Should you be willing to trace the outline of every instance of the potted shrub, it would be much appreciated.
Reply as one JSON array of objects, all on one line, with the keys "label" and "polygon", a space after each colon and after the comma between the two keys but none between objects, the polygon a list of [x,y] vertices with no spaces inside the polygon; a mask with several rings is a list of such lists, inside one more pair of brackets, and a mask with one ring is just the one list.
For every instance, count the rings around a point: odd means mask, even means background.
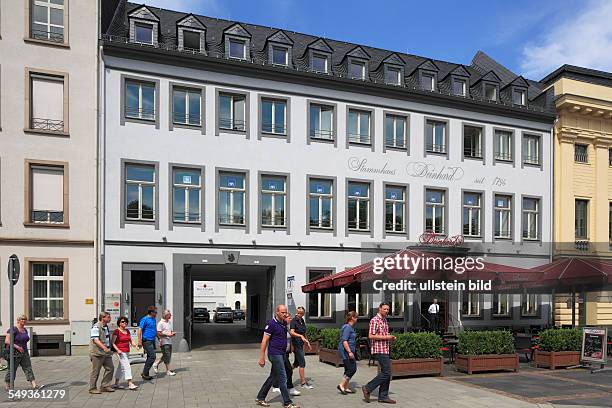
[{"label": "potted shrub", "polygon": [[340,329],[334,328],[328,328],[320,330],[320,340],[319,361],[333,364],[337,367],[343,364],[338,354],[338,346],[340,338]]},{"label": "potted shrub", "polygon": [[581,348],[582,334],[580,329],[547,329],[540,333],[538,347],[535,352],[534,363],[535,367],[547,367],[551,369],[558,367],[566,367],[580,364],[580,352]]},{"label": "potted shrub", "polygon": [[443,365],[442,350],[441,352],[442,342],[439,336],[432,332],[412,332],[398,334],[396,341],[392,343],[390,352],[391,362],[391,378],[402,376],[406,376],[432,374],[442,375]]},{"label": "potted shrub", "polygon": [[456,369],[471,374],[476,371],[487,371],[510,370],[517,372],[519,367],[519,355],[515,352],[514,339],[511,332],[502,330],[492,331],[476,331],[466,330],[459,334],[458,354],[455,361]]},{"label": "potted shrub", "polygon": [[306,332],[305,336],[310,342],[312,348],[304,347],[304,351],[306,355],[318,354],[320,347],[320,329],[314,326],[308,325],[306,328]]}]

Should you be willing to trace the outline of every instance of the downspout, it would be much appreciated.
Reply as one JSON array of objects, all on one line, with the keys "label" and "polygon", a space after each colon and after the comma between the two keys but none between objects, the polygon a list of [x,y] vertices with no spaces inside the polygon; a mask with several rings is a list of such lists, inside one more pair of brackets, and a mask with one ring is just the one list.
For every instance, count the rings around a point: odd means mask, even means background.
[{"label": "downspout", "polygon": [[[97,300],[96,308],[99,312],[104,309],[105,273],[104,250],[105,234],[104,218],[105,206],[105,190],[104,186],[105,158],[105,110],[106,84],[104,77],[105,67],[103,53],[103,46],[98,43],[98,96],[97,100],[98,106],[97,114],[98,118],[97,159],[97,239],[98,243],[97,256],[97,266],[98,270],[97,279]],[[101,0],[97,4],[101,12]],[[101,26],[97,32],[100,33]],[[97,23],[100,24],[100,18]]]},{"label": "downspout", "polygon": [[[554,121],[550,131],[551,139],[550,147],[551,145],[550,180],[550,184],[551,188],[550,193],[551,197],[550,224],[549,230],[551,234],[549,257],[549,262],[552,262],[555,249],[555,226],[554,222],[555,218],[555,208],[556,196],[554,172],[555,168],[555,152],[556,146],[555,129],[558,119],[558,115]],[[548,326],[555,327],[555,289],[553,288],[551,292],[550,311],[549,315],[551,320]]]},{"label": "downspout", "polygon": [[[100,49],[98,43],[98,38],[96,38],[96,74],[96,107],[95,111],[96,119],[96,179],[95,230],[95,236],[96,240],[95,251],[95,302],[94,307],[95,309],[94,318],[100,310],[100,275],[101,271],[100,266],[100,250],[101,246],[100,233],[100,189],[100,170],[99,165],[100,151],[99,147],[100,139],[100,73],[99,75]],[[96,37],[101,33],[101,0],[97,1],[97,22]]]}]

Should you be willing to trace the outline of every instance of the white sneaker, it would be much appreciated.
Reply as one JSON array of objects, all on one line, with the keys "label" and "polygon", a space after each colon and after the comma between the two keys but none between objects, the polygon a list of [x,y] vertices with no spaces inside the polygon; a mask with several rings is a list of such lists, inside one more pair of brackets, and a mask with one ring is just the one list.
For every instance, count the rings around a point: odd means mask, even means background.
[{"label": "white sneaker", "polygon": [[272,392],[275,393],[280,393],[280,388],[272,387]]},{"label": "white sneaker", "polygon": [[169,371],[171,370],[167,371],[167,375],[170,376],[174,376],[177,374],[173,371]]},{"label": "white sneaker", "polygon": [[292,396],[297,396],[301,395],[301,392],[295,389],[296,388],[292,388],[290,389],[289,390],[289,394]]},{"label": "white sneaker", "polygon": [[153,370],[156,375],[158,374],[158,367],[154,364],[152,367]]},{"label": "white sneaker", "polygon": [[307,382],[306,382],[300,386],[302,387],[300,388],[307,389],[313,389],[314,387]]}]

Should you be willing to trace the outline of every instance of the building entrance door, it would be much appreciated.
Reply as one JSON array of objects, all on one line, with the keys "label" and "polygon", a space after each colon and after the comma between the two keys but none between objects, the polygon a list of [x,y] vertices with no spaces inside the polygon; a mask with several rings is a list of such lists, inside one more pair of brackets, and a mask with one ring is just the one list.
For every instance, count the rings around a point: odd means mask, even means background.
[{"label": "building entrance door", "polygon": [[165,308],[164,297],[164,269],[162,264],[123,264],[123,285],[122,308],[122,315],[128,317],[132,326],[137,326],[141,318],[146,315],[148,306],[156,306],[159,312],[157,317],[161,317],[161,311]]}]

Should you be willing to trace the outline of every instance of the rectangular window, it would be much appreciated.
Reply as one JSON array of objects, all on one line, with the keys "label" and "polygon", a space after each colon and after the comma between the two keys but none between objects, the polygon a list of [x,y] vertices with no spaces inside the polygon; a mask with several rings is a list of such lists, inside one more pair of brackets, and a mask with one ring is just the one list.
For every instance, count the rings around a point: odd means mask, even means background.
[{"label": "rectangular window", "polygon": [[347,293],[347,311],[355,311],[359,317],[368,317],[372,305],[371,298],[368,294],[354,293]]},{"label": "rectangular window", "polygon": [[407,124],[406,118],[402,116],[392,115],[385,115],[385,122],[384,132],[385,140],[385,146],[388,147],[405,149],[407,146]]},{"label": "rectangular window", "polygon": [[154,83],[140,82],[139,81],[127,80],[125,83],[126,88],[125,109],[125,116],[129,118],[147,120],[155,120],[156,114],[155,110],[156,102],[156,89]]},{"label": "rectangular window", "polygon": [[65,27],[64,20],[64,0],[32,0],[31,25],[31,38],[41,40],[63,43]]},{"label": "rectangular window", "polygon": [[287,102],[283,100],[262,99],[262,116],[261,120],[262,132],[280,135],[286,135],[286,108]]},{"label": "rectangular window", "polygon": [[348,229],[354,231],[370,231],[370,197],[369,193],[370,187],[369,183],[348,182],[347,201],[348,223]]},{"label": "rectangular window", "polygon": [[155,191],[156,187],[155,182],[155,167],[151,165],[147,165],[127,164],[125,170],[126,174],[125,178],[126,198],[126,219],[131,220],[142,220],[151,221],[155,219]]},{"label": "rectangular window", "polygon": [[612,245],[612,203],[609,203],[609,241]]},{"label": "rectangular window", "polygon": [[493,84],[485,84],[484,86],[485,98],[486,100],[493,101],[497,101],[497,86]]},{"label": "rectangular window", "polygon": [[457,96],[466,96],[466,80],[454,79],[452,83],[453,83],[453,94]]},{"label": "rectangular window", "polygon": [[31,73],[29,78],[30,82],[30,121],[29,128],[37,130],[41,130],[60,133],[65,131],[64,114],[64,99],[65,91],[64,76],[59,76],[47,75],[35,73]]},{"label": "rectangular window", "polygon": [[526,103],[526,97],[525,92],[524,90],[520,90],[514,89],[512,93],[513,104],[518,105],[524,106]]},{"label": "rectangular window", "polygon": [[493,294],[493,305],[492,316],[510,316],[510,304],[511,294]]},{"label": "rectangular window", "polygon": [[574,147],[575,162],[584,163],[588,163],[588,145],[582,144],[575,144]]},{"label": "rectangular window", "polygon": [[30,167],[30,196],[31,204],[30,222],[44,224],[61,224],[65,222],[64,215],[64,167],[58,166],[49,166],[32,164]]},{"label": "rectangular window", "polygon": [[286,178],[279,176],[266,176],[262,176],[261,197],[261,218],[262,226],[279,227],[286,227]]},{"label": "rectangular window", "polygon": [[200,40],[201,34],[200,32],[182,29],[183,37],[183,49],[190,50],[197,52],[201,52],[201,42]]},{"label": "rectangular window", "polygon": [[405,187],[387,186],[385,188],[385,232],[391,232],[402,233],[406,231],[405,216],[406,204]]},{"label": "rectangular window", "polygon": [[425,196],[425,230],[438,234],[446,234],[445,225],[445,212],[446,208],[445,195],[445,191],[442,190],[426,189]]},{"label": "rectangular window", "polygon": [[404,313],[404,293],[392,291],[386,291],[383,295],[384,301],[389,303],[390,307],[389,309],[389,313],[388,317],[403,317]]},{"label": "rectangular window", "polygon": [[365,79],[366,67],[365,63],[364,62],[356,61],[351,61],[349,64],[349,77],[352,79]]},{"label": "rectangular window", "polygon": [[430,153],[437,153],[446,154],[446,123],[438,121],[430,120],[426,120],[426,151]]},{"label": "rectangular window", "polygon": [[463,144],[464,154],[464,158],[470,158],[481,159],[483,158],[482,139],[482,128],[474,126],[464,125],[464,140]]},{"label": "rectangular window", "polygon": [[283,47],[273,46],[272,49],[272,63],[275,65],[287,66],[288,64],[288,51],[287,49]]},{"label": "rectangular window", "polygon": [[539,226],[540,208],[539,199],[533,198],[523,198],[523,215],[522,219],[523,229],[523,239],[528,240],[536,240],[540,238],[539,231]]},{"label": "rectangular window", "polygon": [[467,237],[481,237],[482,213],[482,203],[481,205],[482,194],[470,192],[463,192],[463,235]]},{"label": "rectangular window", "polygon": [[[331,293],[310,293],[308,296],[308,306],[309,304],[308,312],[310,318],[330,318],[332,313],[331,297]],[[309,282],[312,282],[331,274],[331,271],[327,270],[310,270],[308,274]]]},{"label": "rectangular window", "polygon": [[480,294],[472,292],[464,292],[462,298],[463,299],[462,304],[462,315],[470,317],[476,317],[480,316]]},{"label": "rectangular window", "polygon": [[609,150],[609,166],[612,166],[612,148],[607,149]]},{"label": "rectangular window", "polygon": [[494,237],[508,239],[512,237],[512,200],[511,196],[499,195],[495,195],[494,200]]},{"label": "rectangular window", "polygon": [[246,59],[246,42],[242,40],[234,39],[229,39],[229,57],[237,59]]},{"label": "rectangular window", "polygon": [[31,263],[32,282],[31,302],[32,308],[31,320],[55,320],[64,319],[64,263]]},{"label": "rectangular window", "polygon": [[430,91],[435,91],[435,75],[430,73],[423,73],[421,77],[421,83],[422,89]]},{"label": "rectangular window", "polygon": [[310,104],[310,129],[309,133],[311,138],[316,139],[331,140],[333,141],[335,137],[334,132],[334,110],[333,106]]},{"label": "rectangular window", "polygon": [[246,130],[246,98],[244,95],[228,94],[219,94],[219,128],[222,129],[244,131]]},{"label": "rectangular window", "polygon": [[230,225],[246,225],[245,210],[245,175],[238,173],[219,173],[219,190],[218,194],[219,198],[218,209],[219,224]]},{"label": "rectangular window", "polygon": [[539,300],[537,294],[521,294],[521,317],[530,317],[537,316],[539,312]]},{"label": "rectangular window", "polygon": [[173,123],[178,124],[200,126],[201,124],[201,90],[173,88]]},{"label": "rectangular window", "polygon": [[134,25],[134,29],[135,31],[134,36],[135,42],[145,44],[153,44],[153,25],[151,24],[136,22]]},{"label": "rectangular window", "polygon": [[540,137],[533,135],[525,135],[523,138],[523,164],[538,165],[540,164]]},{"label": "rectangular window", "polygon": [[495,159],[502,161],[512,161],[513,159],[512,155],[513,151],[512,146],[512,132],[500,130],[495,130]]},{"label": "rectangular window", "polygon": [[575,238],[580,239],[588,239],[588,200],[576,199],[575,202]]},{"label": "rectangular window", "polygon": [[311,179],[309,182],[309,205],[310,207],[309,224],[311,228],[322,228],[331,229],[333,226],[333,183],[331,180],[317,179]]},{"label": "rectangular window", "polygon": [[201,223],[201,171],[193,169],[180,169],[178,168],[173,170],[173,222],[197,223]]},{"label": "rectangular window", "polygon": [[323,73],[327,73],[328,71],[328,59],[327,55],[315,53],[312,56],[312,70],[316,72]]},{"label": "rectangular window", "polygon": [[385,73],[385,80],[386,84],[391,85],[401,85],[401,70],[400,68],[392,67],[387,67]]},{"label": "rectangular window", "polygon": [[370,112],[349,109],[348,138],[350,143],[371,144],[370,125]]}]

